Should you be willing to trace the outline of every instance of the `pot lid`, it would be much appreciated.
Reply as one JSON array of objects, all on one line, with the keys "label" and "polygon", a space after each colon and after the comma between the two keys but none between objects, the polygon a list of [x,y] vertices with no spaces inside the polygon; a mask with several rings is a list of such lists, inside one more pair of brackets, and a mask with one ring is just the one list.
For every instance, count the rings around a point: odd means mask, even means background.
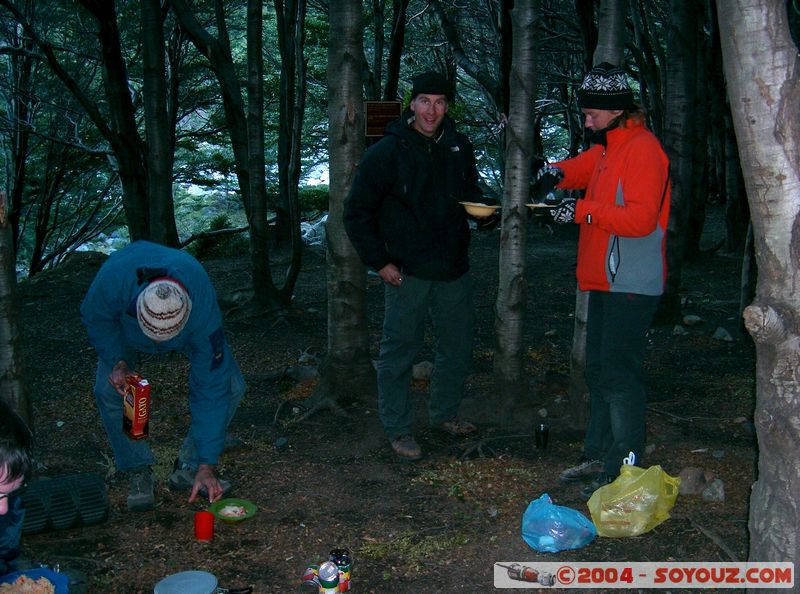
[{"label": "pot lid", "polygon": [[203,571],[186,571],[170,575],[158,582],[155,587],[154,594],[213,594],[217,591],[218,581],[213,574]]}]

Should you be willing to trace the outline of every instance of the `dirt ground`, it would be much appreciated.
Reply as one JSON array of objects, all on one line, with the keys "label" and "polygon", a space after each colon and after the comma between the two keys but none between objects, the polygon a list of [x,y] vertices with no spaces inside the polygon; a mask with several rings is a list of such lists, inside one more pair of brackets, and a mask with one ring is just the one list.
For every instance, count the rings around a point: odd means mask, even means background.
[{"label": "dirt ground", "polygon": [[[189,420],[186,405],[186,364],[180,357],[146,359],[141,369],[155,390],[150,442],[159,459],[156,510],[135,514],[126,510],[127,481],[118,476],[92,398],[95,358],[79,320],[79,304],[102,258],[84,254],[20,286],[26,369],[33,401],[41,477],[96,473],[106,480],[111,509],[105,522],[24,536],[25,555],[36,561],[78,570],[87,576],[85,591],[93,593],[147,593],[168,574],[195,568],[213,573],[226,589],[252,585],[256,594],[302,591],[299,582],[307,566],[325,558],[332,547],[349,547],[353,555],[352,593],[479,593],[493,590],[493,562],[630,561],[726,561],[746,559],[748,496],[754,477],[757,450],[752,428],[755,353],[749,337],[738,332],[739,256],[718,251],[686,264],[683,278],[684,314],[700,317],[696,325],[656,326],[651,332],[646,366],[650,395],[647,465],[658,464],[673,476],[689,465],[701,468],[724,481],[724,502],[708,502],[699,497],[680,496],[669,520],[640,537],[615,539],[599,538],[581,549],[548,554],[535,552],[520,538],[521,517],[529,502],[546,492],[558,503],[590,515],[577,486],[559,484],[557,474],[580,455],[581,434],[570,429],[572,412],[565,399],[574,305],[575,228],[549,228],[531,223],[528,241],[529,300],[525,330],[530,391],[513,424],[500,422],[492,379],[493,321],[500,231],[474,233],[471,252],[476,286],[477,330],[473,373],[469,378],[461,415],[479,426],[477,438],[451,438],[429,428],[425,412],[425,382],[414,384],[419,403],[416,435],[426,456],[415,464],[395,460],[381,431],[373,398],[349,406],[342,416],[326,412],[293,423],[314,383],[293,381],[281,372],[298,364],[302,353],[323,356],[326,346],[326,298],[324,250],[307,248],[292,310],[279,321],[247,318],[231,305],[249,283],[247,258],[204,262],[216,284],[224,310],[226,332],[250,388],[231,427],[245,446],[225,453],[219,470],[234,486],[231,496],[249,499],[259,507],[255,516],[237,525],[217,523],[214,541],[202,544],[193,539],[193,513],[206,507],[167,490],[165,481]],[[368,315],[375,353],[382,319],[382,288],[377,278],[368,277]],[[722,237],[721,207],[715,207],[702,246],[711,247]],[[547,449],[534,448],[533,425],[545,413],[551,428]],[[720,326],[733,336],[732,342],[711,337]],[[431,358],[428,346],[419,360]]]}]

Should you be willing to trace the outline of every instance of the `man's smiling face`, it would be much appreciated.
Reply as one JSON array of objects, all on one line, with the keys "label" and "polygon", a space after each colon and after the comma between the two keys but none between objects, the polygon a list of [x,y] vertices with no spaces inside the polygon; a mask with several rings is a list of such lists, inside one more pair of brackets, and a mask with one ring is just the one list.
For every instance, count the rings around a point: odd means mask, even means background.
[{"label": "man's smiling face", "polygon": [[412,126],[420,133],[428,137],[433,137],[437,132],[448,109],[448,102],[445,95],[418,94],[410,104],[410,109],[415,113],[415,119]]}]

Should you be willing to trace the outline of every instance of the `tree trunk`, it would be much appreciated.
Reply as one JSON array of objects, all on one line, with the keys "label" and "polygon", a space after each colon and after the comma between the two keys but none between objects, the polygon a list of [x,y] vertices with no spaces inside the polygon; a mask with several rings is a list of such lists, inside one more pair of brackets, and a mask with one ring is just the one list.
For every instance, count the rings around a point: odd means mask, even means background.
[{"label": "tree trunk", "polygon": [[278,164],[279,194],[276,206],[277,220],[275,242],[280,249],[291,249],[299,244],[300,230],[298,188],[300,173],[300,145],[305,103],[305,77],[306,61],[304,57],[304,46],[305,38],[304,25],[306,10],[305,0],[273,0],[276,13],[279,49],[281,61],[278,150]]},{"label": "tree trunk", "polygon": [[627,10],[627,0],[603,0],[600,4],[598,19],[599,23],[597,46],[594,53],[594,66],[605,61],[624,68],[623,59],[625,25]]},{"label": "tree trunk", "polygon": [[18,413],[31,428],[32,417],[31,410],[23,380],[22,338],[18,324],[20,318],[16,284],[16,256],[13,247],[13,235],[8,214],[8,206],[5,192],[0,192],[0,398]]},{"label": "tree trunk", "polygon": [[718,14],[725,72],[751,213],[758,269],[758,279],[755,300],[744,312],[745,325],[756,343],[756,395],[755,422],[759,447],[758,477],[750,496],[750,559],[754,561],[791,561],[797,566],[800,560],[797,535],[800,530],[800,464],[796,461],[800,444],[800,384],[797,379],[800,366],[800,257],[800,111],[800,60],[790,35],[786,2],[771,0],[729,0]]},{"label": "tree trunk", "polygon": [[247,118],[248,150],[248,171],[250,206],[250,250],[253,286],[267,286],[267,290],[254,291],[254,302],[261,308],[269,308],[271,304],[268,297],[274,289],[272,282],[268,241],[266,175],[264,149],[263,62],[263,0],[247,0]]},{"label": "tree trunk", "polygon": [[327,394],[335,399],[354,394],[375,395],[375,374],[370,362],[369,355],[365,299],[366,271],[345,233],[342,219],[343,207],[365,145],[361,68],[363,57],[363,20],[361,0],[339,0],[330,4],[329,11],[330,27],[327,76],[328,90],[330,201],[327,228],[327,253],[328,343],[324,379]]},{"label": "tree trunk", "polygon": [[215,0],[215,21],[217,32],[216,38],[201,26],[186,0],[171,0],[170,5],[181,27],[198,50],[207,58],[219,84],[224,111],[234,156],[235,168],[244,207],[249,221],[251,207],[249,194],[248,145],[248,137],[244,103],[229,44],[227,29],[224,16],[224,9],[221,0]]},{"label": "tree trunk", "polygon": [[[486,110],[490,113],[501,113],[503,105],[508,101],[503,96],[503,87],[501,82],[505,74],[501,72],[497,80],[494,79],[487,68],[471,59],[465,50],[461,42],[458,30],[455,24],[448,16],[440,0],[431,0],[431,4],[435,10],[440,20],[443,32],[455,59],[459,67],[483,87],[487,94],[495,104]],[[451,76],[449,80],[454,80]]]},{"label": "tree trunk", "polygon": [[527,378],[524,368],[525,344],[523,338],[524,317],[527,303],[527,282],[525,269],[527,212],[525,204],[529,201],[532,153],[534,146],[534,106],[537,95],[536,82],[536,30],[538,26],[538,0],[518,0],[511,14],[514,23],[509,115],[505,133],[506,143],[502,230],[499,261],[499,285],[496,303],[494,369],[499,392],[502,396],[501,409],[507,422],[511,419],[514,407],[527,393]]},{"label": "tree trunk", "polygon": [[584,70],[588,72],[593,67],[592,60],[598,41],[598,31],[594,21],[594,0],[575,0],[574,5],[582,41]]},{"label": "tree trunk", "polygon": [[[372,13],[371,18],[371,28],[373,40],[371,71],[365,55],[363,66],[363,77],[365,100],[374,101],[380,100],[383,71],[383,62],[385,42],[385,28],[386,0],[371,0]],[[396,10],[397,3],[393,2]]]},{"label": "tree trunk", "polygon": [[[31,105],[34,96],[33,89],[34,46],[29,37],[24,35],[18,28],[9,29],[8,44],[21,51],[11,51],[9,58],[10,75],[7,79],[12,88],[8,98],[12,142],[10,148],[10,163],[13,168],[13,178],[9,192],[8,217],[12,230],[13,244],[15,253],[19,236],[19,228],[26,182],[28,160],[34,110]],[[29,19],[33,10],[33,2],[27,0],[23,5],[23,12]]]},{"label": "tree trunk", "polygon": [[663,103],[663,87],[661,70],[668,60],[661,49],[663,43],[658,38],[656,32],[660,28],[651,23],[650,0],[638,0],[632,4],[632,18],[634,34],[633,43],[627,45],[628,49],[634,56],[639,71],[638,75],[641,103],[645,107],[648,117],[648,121],[655,135],[661,139],[663,133],[664,108]]},{"label": "tree trunk", "polygon": [[[573,413],[570,420],[574,429],[585,429],[589,414],[589,395],[585,379],[586,351],[586,337],[588,309],[588,293],[576,288],[573,339],[570,358],[570,379],[568,387],[568,397]],[[622,36],[613,37],[611,33],[620,34],[624,29],[627,0],[607,0],[600,14],[598,45],[594,57],[594,64],[608,62],[621,66],[620,62],[624,45]]]},{"label": "tree trunk", "polygon": [[[250,192],[250,176],[249,135],[244,104],[230,48],[222,0],[214,1],[217,38],[213,36],[200,25],[186,0],[171,0],[171,6],[184,31],[195,46],[207,57],[219,83],[235,161],[236,173],[248,220],[251,220],[253,204]],[[253,287],[256,303],[267,308],[282,306],[281,298],[272,280],[269,264],[259,261],[253,270]],[[251,254],[251,259],[255,260],[257,255]]]},{"label": "tree trunk", "polygon": [[116,158],[123,191],[123,199],[131,240],[150,239],[150,193],[148,189],[148,176],[146,158],[146,148],[139,134],[136,111],[131,94],[126,64],[123,56],[114,2],[99,0],[78,0],[95,18],[99,28],[98,33],[102,57],[102,75],[109,112],[111,117],[107,129],[105,119],[98,113],[96,117],[102,121],[102,125],[93,117],[101,131],[108,130],[104,135],[111,145]]},{"label": "tree trunk", "polygon": [[671,0],[669,7],[671,16],[667,36],[668,49],[667,78],[665,105],[665,128],[664,147],[670,161],[670,176],[672,185],[670,215],[667,233],[667,269],[668,273],[665,290],[659,305],[659,320],[672,323],[680,319],[681,307],[680,291],[682,271],[692,205],[693,158],[695,143],[696,88],[695,57],[697,50],[695,28],[697,20],[696,0]]},{"label": "tree trunk", "polygon": [[140,0],[141,18],[143,80],[143,98],[147,144],[146,154],[149,200],[149,219],[150,239],[158,243],[173,247],[177,246],[179,241],[174,214],[174,206],[172,190],[172,173],[174,157],[170,122],[167,111],[167,92],[165,60],[164,19],[159,0]]},{"label": "tree trunk", "polygon": [[81,105],[100,133],[110,144],[116,158],[116,164],[123,191],[123,201],[130,235],[134,239],[148,239],[149,234],[147,178],[143,143],[138,133],[134,107],[131,99],[126,67],[122,54],[114,4],[97,0],[78,0],[95,18],[99,28],[98,33],[101,49],[102,72],[108,110],[111,116],[111,123],[90,98],[59,62],[51,45],[37,33],[29,19],[10,0],[0,0],[0,5],[9,11],[42,53],[50,69]]},{"label": "tree trunk", "polygon": [[393,20],[389,54],[387,59],[386,80],[384,88],[383,99],[386,101],[394,101],[399,98],[397,97],[401,59],[405,43],[406,19],[407,10],[410,0],[396,0],[392,3],[393,7]]}]

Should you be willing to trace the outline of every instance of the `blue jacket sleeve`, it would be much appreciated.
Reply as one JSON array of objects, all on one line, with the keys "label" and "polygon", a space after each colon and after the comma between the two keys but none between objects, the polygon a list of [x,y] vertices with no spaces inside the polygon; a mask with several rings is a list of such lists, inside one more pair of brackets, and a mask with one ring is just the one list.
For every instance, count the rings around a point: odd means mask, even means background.
[{"label": "blue jacket sleeve", "polygon": [[9,511],[0,517],[0,576],[11,572],[16,569],[15,562],[20,553],[20,543],[25,510],[23,506],[22,500],[19,496],[11,495],[9,503]]},{"label": "blue jacket sleeve", "polygon": [[223,448],[226,430],[228,409],[231,396],[231,375],[232,355],[226,343],[221,321],[221,316],[213,289],[209,283],[206,290],[201,293],[195,293],[193,301],[191,337],[186,352],[190,362],[189,389],[189,406],[191,414],[191,430],[201,464],[216,464]]},{"label": "blue jacket sleeve", "polygon": [[123,280],[113,269],[103,267],[92,283],[81,305],[80,311],[83,324],[86,328],[89,340],[101,360],[110,367],[124,359],[132,368],[135,363],[135,352],[126,347],[126,343],[123,333],[122,319],[130,300],[130,292],[122,289]]}]

